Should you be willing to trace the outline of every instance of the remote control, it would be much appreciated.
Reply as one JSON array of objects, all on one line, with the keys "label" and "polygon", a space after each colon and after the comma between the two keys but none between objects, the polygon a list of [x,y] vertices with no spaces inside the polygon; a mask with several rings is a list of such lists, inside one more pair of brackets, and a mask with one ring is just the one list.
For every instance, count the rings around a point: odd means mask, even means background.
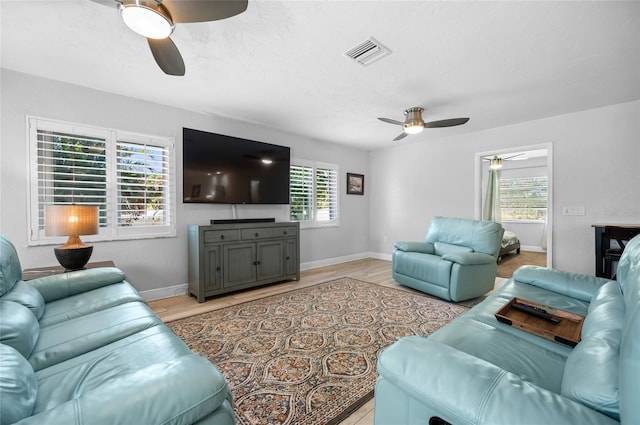
[{"label": "remote control", "polygon": [[551,315],[545,310],[539,307],[521,303],[513,303],[512,307],[517,310],[524,312],[551,322],[556,324],[560,322],[560,319],[556,318],[555,316]]}]

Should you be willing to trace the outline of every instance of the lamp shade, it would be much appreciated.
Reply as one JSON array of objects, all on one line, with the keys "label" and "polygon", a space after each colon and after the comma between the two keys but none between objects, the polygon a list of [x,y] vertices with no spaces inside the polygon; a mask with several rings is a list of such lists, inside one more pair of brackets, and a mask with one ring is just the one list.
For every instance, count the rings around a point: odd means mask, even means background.
[{"label": "lamp shade", "polygon": [[45,234],[48,236],[73,236],[98,234],[98,206],[76,205],[47,205],[45,211]]}]

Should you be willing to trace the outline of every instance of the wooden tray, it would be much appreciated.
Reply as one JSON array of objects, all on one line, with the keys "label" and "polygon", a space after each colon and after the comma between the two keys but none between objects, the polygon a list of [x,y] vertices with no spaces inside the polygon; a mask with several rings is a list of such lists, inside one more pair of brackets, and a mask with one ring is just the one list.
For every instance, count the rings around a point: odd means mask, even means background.
[{"label": "wooden tray", "polygon": [[[497,320],[501,322],[547,339],[573,347],[579,343],[584,317],[567,311],[556,309],[533,302],[518,298],[513,298],[494,314]],[[550,321],[513,308],[514,303],[519,303],[534,306],[543,309],[550,315],[559,320],[558,324]]]}]

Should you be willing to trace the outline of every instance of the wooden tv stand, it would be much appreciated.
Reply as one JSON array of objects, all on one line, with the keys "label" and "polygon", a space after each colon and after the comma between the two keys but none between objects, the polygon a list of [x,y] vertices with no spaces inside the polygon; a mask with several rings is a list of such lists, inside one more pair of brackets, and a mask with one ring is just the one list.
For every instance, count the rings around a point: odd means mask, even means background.
[{"label": "wooden tv stand", "polygon": [[188,269],[189,293],[195,296],[200,303],[207,297],[285,280],[300,280],[299,239],[299,222],[259,222],[257,223],[238,223],[207,225],[188,225]]}]

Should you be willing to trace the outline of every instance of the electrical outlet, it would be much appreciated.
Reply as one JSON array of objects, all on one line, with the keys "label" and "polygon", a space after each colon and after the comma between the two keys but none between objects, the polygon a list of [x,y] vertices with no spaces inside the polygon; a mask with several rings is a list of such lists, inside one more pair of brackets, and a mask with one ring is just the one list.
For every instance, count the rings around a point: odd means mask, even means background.
[{"label": "electrical outlet", "polygon": [[563,215],[566,216],[584,216],[585,214],[585,207],[583,206],[567,206],[563,207]]}]

